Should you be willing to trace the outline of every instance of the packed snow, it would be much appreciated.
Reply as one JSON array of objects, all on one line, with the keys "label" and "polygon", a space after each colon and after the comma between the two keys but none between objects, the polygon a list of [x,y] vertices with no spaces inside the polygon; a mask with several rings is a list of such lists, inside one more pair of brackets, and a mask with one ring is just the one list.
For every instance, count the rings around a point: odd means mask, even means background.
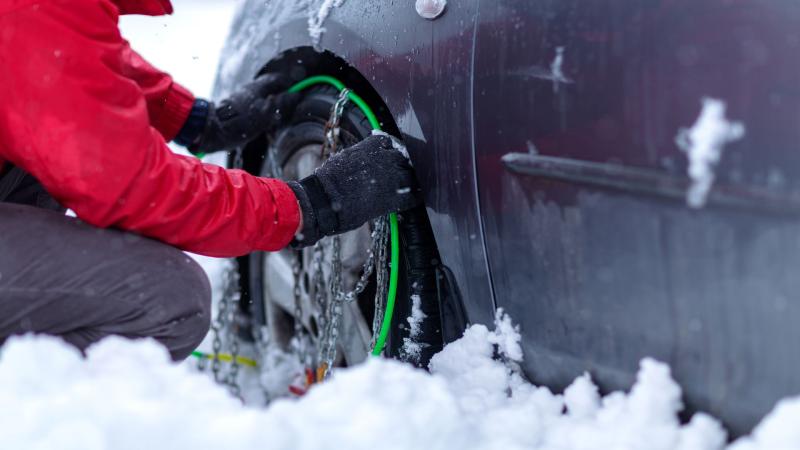
[{"label": "packed snow", "polygon": [[740,139],[745,135],[745,126],[739,122],[731,122],[726,119],[726,103],[722,100],[711,98],[703,98],[702,103],[702,109],[698,118],[690,129],[680,129],[675,141],[680,149],[686,153],[689,160],[688,173],[691,183],[687,195],[687,204],[693,208],[702,208],[705,204],[715,179],[715,169],[721,158],[725,145]]},{"label": "packed snow", "polygon": [[[642,361],[637,380],[630,393],[614,392],[602,398],[588,374],[578,377],[562,396],[527,382],[514,368],[520,360],[519,332],[507,316],[498,315],[495,332],[476,324],[432,359],[429,373],[392,360],[372,358],[360,366],[336,371],[330,381],[316,386],[300,399],[274,401],[266,410],[248,407],[188,365],[172,364],[165,349],[155,342],[109,338],[89,349],[86,357],[57,338],[31,335],[9,339],[0,355],[0,404],[6,405],[0,414],[3,448],[13,449],[150,450],[185,448],[204,449],[396,449],[633,449],[724,450],[726,433],[713,418],[699,413],[683,426],[675,415],[681,410],[681,389],[671,378],[668,366],[649,359]],[[796,425],[800,399],[782,401],[751,436],[736,441],[728,450],[800,449],[800,430]]]}]

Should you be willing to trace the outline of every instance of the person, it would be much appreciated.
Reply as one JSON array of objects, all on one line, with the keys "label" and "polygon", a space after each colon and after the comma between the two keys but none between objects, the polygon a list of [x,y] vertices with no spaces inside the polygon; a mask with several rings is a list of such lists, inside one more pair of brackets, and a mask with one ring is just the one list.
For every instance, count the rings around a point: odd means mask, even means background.
[{"label": "person", "polygon": [[[204,271],[180,250],[216,257],[234,257],[256,251],[276,251],[293,242],[298,247],[310,245],[325,236],[351,230],[380,215],[418,206],[414,176],[408,163],[387,137],[373,137],[336,154],[310,177],[290,183],[226,169],[171,152],[165,142],[174,140],[195,152],[212,152],[241,145],[259,134],[276,130],[290,118],[301,94],[287,94],[290,81],[280,73],[264,74],[216,105],[198,98],[141,58],[119,34],[118,19],[121,14],[171,15],[170,0],[11,0],[0,3],[0,217],[0,340],[27,332],[57,335],[82,350],[106,336],[151,337],[165,344],[174,359],[184,359],[206,335],[210,319],[210,287]],[[73,210],[78,219],[64,215],[65,207]]]}]

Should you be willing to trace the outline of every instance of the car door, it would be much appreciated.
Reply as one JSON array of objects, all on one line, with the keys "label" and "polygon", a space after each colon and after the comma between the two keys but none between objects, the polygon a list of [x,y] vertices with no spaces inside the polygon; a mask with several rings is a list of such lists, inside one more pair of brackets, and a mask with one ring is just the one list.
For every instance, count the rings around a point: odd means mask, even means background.
[{"label": "car door", "polygon": [[[794,274],[800,259],[797,176],[800,165],[800,106],[798,36],[800,9],[796,3],[670,0],[655,1],[503,0],[480,3],[473,67],[476,164],[483,232],[497,305],[510,313],[523,329],[526,372],[536,381],[560,388],[588,369],[604,388],[628,388],[641,358],[650,355],[669,363],[685,389],[689,406],[719,413],[736,432],[748,428],[782,396],[800,392],[800,383],[789,374],[800,368],[796,346],[800,333],[794,325],[800,316],[800,278]],[[679,146],[709,100],[725,102],[724,115],[715,117],[733,128],[718,165],[706,165],[716,178],[702,208],[687,206],[687,191],[698,183],[687,176],[687,154]]]}]

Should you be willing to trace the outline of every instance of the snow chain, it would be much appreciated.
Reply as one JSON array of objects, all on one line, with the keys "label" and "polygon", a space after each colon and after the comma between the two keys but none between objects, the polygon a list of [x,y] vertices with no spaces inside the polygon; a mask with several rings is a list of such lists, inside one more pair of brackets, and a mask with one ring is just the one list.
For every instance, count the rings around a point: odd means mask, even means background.
[{"label": "snow chain", "polygon": [[[317,346],[315,377],[317,382],[327,379],[336,361],[341,318],[343,313],[344,303],[355,301],[368,285],[371,276],[375,271],[376,261],[386,261],[389,231],[388,222],[384,217],[373,222],[370,247],[361,274],[352,291],[345,292],[343,285],[341,250],[341,238],[337,236],[321,240],[313,248],[310,267],[313,271],[311,279],[314,290],[314,301],[319,312],[317,323],[321,331]],[[321,150],[321,158],[323,162],[340,149],[340,123],[345,108],[349,100],[350,90],[344,89],[331,110],[331,114],[324,131],[325,140]],[[379,329],[382,316],[382,305],[388,289],[385,263],[380,263],[377,273],[376,314],[372,330]],[[301,302],[299,284],[306,276],[302,263],[302,252],[297,252],[293,266],[295,288],[295,317],[304,317]],[[324,275],[324,262],[326,251],[330,251],[330,278],[326,281]],[[295,333],[303,341],[307,333],[300,322],[296,320]],[[309,358],[304,347],[296,348],[300,360],[308,364]],[[313,370],[314,364],[305,366]]]},{"label": "snow chain", "polygon": [[[238,379],[239,367],[239,352],[240,346],[238,334],[239,301],[241,296],[239,288],[239,275],[237,266],[234,262],[224,273],[224,287],[223,294],[219,301],[217,313],[215,318],[211,325],[212,339],[211,369],[216,382],[228,386],[231,393],[241,399],[241,389]],[[223,355],[223,346],[227,343],[230,350],[228,358],[231,364],[226,374],[223,375],[221,355]],[[202,372],[206,367],[206,359],[201,357],[198,361],[198,367]]]},{"label": "snow chain", "polygon": [[[372,326],[373,337],[371,344],[373,348],[380,331],[384,314],[384,304],[388,291],[388,249],[390,230],[388,218],[382,217],[372,222],[371,244],[361,274],[352,291],[344,292],[341,253],[341,239],[337,236],[319,241],[313,248],[309,266],[313,271],[310,279],[314,292],[313,301],[320,314],[315,317],[320,330],[316,355],[311,355],[308,348],[312,338],[305,327],[301,285],[307,275],[303,263],[304,251],[295,251],[292,265],[294,308],[294,337],[291,344],[292,350],[308,373],[313,373],[315,377],[306,377],[309,382],[320,382],[328,378],[336,361],[340,323],[345,302],[354,302],[365,289],[372,274],[376,275],[375,313]],[[225,288],[218,305],[217,315],[211,327],[213,337],[212,346],[211,368],[216,381],[229,387],[232,394],[241,398],[241,388],[238,381],[239,363],[238,353],[240,347],[238,335],[239,303],[240,295],[237,263],[234,262],[225,272]],[[321,158],[323,162],[339,150],[340,121],[349,99],[350,90],[343,89],[331,110],[331,114],[324,131],[325,140],[321,149]],[[267,354],[269,342],[267,330],[254,328],[255,350],[262,356]],[[231,366],[223,376],[220,356],[226,343],[229,347]],[[324,264],[326,250],[331,250],[330,277],[325,281]],[[237,149],[234,159],[234,169],[243,167],[241,149]],[[202,371],[206,366],[206,359],[199,359],[198,366]],[[264,388],[266,402],[270,400]]]}]

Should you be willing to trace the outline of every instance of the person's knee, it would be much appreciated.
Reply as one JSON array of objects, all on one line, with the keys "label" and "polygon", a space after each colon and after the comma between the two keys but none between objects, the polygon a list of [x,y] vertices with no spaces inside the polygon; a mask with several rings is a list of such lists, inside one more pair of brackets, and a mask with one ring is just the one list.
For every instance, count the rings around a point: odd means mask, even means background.
[{"label": "person's knee", "polygon": [[199,311],[193,315],[180,319],[174,326],[172,332],[172,337],[169,342],[165,342],[171,355],[174,360],[179,361],[184,359],[190,355],[200,344],[207,334],[210,326],[210,316],[209,310]]},{"label": "person's knee", "polygon": [[184,359],[200,344],[208,332],[211,320],[211,290],[208,278],[205,272],[194,260],[186,261],[185,273],[176,282],[176,287],[180,293],[181,311],[175,321],[172,333],[174,339],[169,348],[173,358],[177,360]]},{"label": "person's knee", "polygon": [[149,286],[150,298],[142,307],[152,309],[149,313],[157,324],[151,337],[155,338],[165,345],[175,360],[179,360],[188,356],[202,341],[209,329],[211,318],[211,289],[207,275],[198,263],[182,252],[176,250],[162,253],[157,269],[159,273],[150,277],[156,282]]}]

